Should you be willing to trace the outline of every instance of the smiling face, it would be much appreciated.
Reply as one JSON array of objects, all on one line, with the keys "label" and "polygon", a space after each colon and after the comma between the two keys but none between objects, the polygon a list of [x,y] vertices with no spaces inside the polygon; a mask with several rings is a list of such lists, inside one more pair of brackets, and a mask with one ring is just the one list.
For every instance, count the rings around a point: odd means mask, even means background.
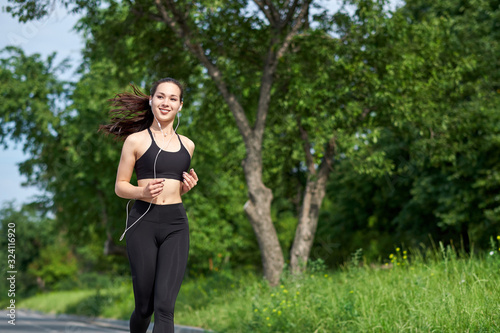
[{"label": "smiling face", "polygon": [[174,83],[168,82],[164,82],[159,84],[153,96],[150,96],[151,102],[151,108],[154,114],[158,121],[162,122],[166,122],[173,121],[178,111],[182,105],[181,96],[181,91],[179,87]]}]

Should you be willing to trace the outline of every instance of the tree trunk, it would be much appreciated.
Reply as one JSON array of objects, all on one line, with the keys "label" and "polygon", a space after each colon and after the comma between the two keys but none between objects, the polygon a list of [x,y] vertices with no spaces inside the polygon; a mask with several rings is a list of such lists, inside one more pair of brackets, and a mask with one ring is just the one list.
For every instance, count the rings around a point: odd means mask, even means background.
[{"label": "tree trunk", "polygon": [[244,208],[258,240],[262,260],[264,276],[272,286],[278,285],[280,277],[284,264],[284,259],[283,254],[271,216],[271,203],[273,198],[272,191],[263,184],[262,179],[262,163],[260,150],[254,147],[247,150],[247,155],[243,163],[248,188],[249,200],[245,203]]},{"label": "tree trunk", "polygon": [[290,254],[290,269],[293,274],[299,274],[305,270],[313,243],[317,227],[320,208],[325,195],[328,177],[332,169],[333,158],[336,148],[335,136],[332,137],[326,145],[323,159],[317,170],[312,154],[307,132],[302,126],[299,117],[298,122],[298,126],[303,142],[303,146],[306,158],[306,163],[309,171],[298,220],[298,224],[294,240]]},{"label": "tree trunk", "polygon": [[303,272],[306,266],[313,243],[317,227],[319,212],[321,205],[325,195],[327,177],[315,178],[309,174],[306,186],[299,215],[297,228],[291,251],[290,267],[292,274],[297,274]]}]

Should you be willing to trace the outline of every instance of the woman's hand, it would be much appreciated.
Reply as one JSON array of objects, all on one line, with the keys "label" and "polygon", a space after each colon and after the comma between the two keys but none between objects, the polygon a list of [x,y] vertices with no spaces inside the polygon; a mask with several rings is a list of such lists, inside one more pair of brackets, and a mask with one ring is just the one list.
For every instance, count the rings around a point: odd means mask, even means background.
[{"label": "woman's hand", "polygon": [[191,169],[189,173],[185,172],[183,172],[183,176],[184,180],[181,184],[181,195],[185,194],[186,193],[190,190],[196,185],[198,181],[198,177],[194,170],[195,169]]},{"label": "woman's hand", "polygon": [[164,183],[165,179],[155,179],[157,180],[153,180],[146,185],[147,186],[143,188],[143,194],[141,199],[150,200],[151,200],[157,197],[163,190]]}]

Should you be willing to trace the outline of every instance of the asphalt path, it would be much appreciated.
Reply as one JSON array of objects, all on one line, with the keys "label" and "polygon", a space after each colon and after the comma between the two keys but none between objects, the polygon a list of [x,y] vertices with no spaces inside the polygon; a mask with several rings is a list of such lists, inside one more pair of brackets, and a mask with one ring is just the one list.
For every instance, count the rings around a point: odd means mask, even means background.
[{"label": "asphalt path", "polygon": [[[8,311],[4,310],[0,311],[0,332],[3,333],[87,333],[93,332],[110,333],[118,333],[129,332],[128,325],[128,321],[120,320],[103,319],[65,315],[57,315],[45,314],[33,311],[21,310],[16,309],[15,318],[15,325],[11,325]],[[175,325],[175,333],[200,333],[205,332],[204,329]],[[147,331],[152,333],[152,323]]]}]

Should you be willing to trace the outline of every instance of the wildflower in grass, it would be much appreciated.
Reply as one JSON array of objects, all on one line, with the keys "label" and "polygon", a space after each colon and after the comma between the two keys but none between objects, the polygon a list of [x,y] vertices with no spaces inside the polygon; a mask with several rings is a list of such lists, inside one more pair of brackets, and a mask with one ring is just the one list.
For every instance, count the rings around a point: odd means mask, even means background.
[{"label": "wildflower in grass", "polygon": [[298,290],[296,293],[296,295],[299,295],[300,294]]},{"label": "wildflower in grass", "polygon": [[494,255],[494,251],[490,251],[490,253],[489,253],[491,256]]},{"label": "wildflower in grass", "polygon": [[288,293],[288,291],[289,290],[285,289],[284,288],[283,293],[287,294],[285,293]]},{"label": "wildflower in grass", "polygon": [[284,285],[280,285],[280,288],[283,289],[284,287]]},{"label": "wildflower in grass", "polygon": [[270,317],[266,317],[266,320],[270,320]]},{"label": "wildflower in grass", "polygon": [[500,240],[500,235],[498,235],[497,238],[497,240]]},{"label": "wildflower in grass", "polygon": [[349,293],[351,293],[351,294],[355,292],[352,290],[350,290]]},{"label": "wildflower in grass", "polygon": [[392,252],[389,256],[389,258],[392,264],[393,262],[394,264],[395,258],[394,253],[393,255]]},{"label": "wildflower in grass", "polygon": [[276,295],[273,293],[272,292],[271,297],[274,297]]},{"label": "wildflower in grass", "polygon": [[396,252],[399,252],[400,250],[400,248],[398,246],[396,249]]},{"label": "wildflower in grass", "polygon": [[328,276],[328,274],[325,274],[324,277],[327,278]]},{"label": "wildflower in grass", "polygon": [[283,313],[280,311],[277,312],[278,316],[279,316]]}]

